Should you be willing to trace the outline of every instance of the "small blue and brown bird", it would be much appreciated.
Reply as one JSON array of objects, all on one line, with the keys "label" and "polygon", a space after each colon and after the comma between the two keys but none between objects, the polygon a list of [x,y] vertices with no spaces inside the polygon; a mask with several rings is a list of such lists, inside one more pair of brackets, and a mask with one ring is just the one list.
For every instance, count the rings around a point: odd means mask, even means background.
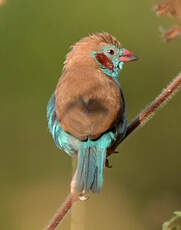
[{"label": "small blue and brown bird", "polygon": [[82,39],[75,44],[67,55],[64,64],[63,72],[56,87],[55,91],[51,97],[48,104],[47,109],[48,126],[57,147],[65,151],[68,155],[72,156],[76,155],[78,158],[76,171],[73,182],[71,184],[71,191],[82,194],[86,194],[91,190],[95,193],[99,193],[103,183],[103,171],[105,164],[108,151],[119,142],[125,135],[127,128],[127,123],[124,96],[118,78],[118,76],[125,62],[136,60],[136,56],[131,52],[121,47],[119,41],[114,37],[107,33],[95,33]]}]

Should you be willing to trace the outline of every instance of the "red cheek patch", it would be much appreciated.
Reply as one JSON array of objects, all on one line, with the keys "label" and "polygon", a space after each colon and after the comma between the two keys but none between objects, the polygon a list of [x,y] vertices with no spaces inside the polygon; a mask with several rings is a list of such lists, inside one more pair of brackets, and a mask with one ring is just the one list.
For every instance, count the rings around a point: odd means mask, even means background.
[{"label": "red cheek patch", "polygon": [[96,59],[106,68],[110,70],[113,70],[114,68],[114,66],[112,62],[105,54],[101,53],[97,54],[96,55]]}]

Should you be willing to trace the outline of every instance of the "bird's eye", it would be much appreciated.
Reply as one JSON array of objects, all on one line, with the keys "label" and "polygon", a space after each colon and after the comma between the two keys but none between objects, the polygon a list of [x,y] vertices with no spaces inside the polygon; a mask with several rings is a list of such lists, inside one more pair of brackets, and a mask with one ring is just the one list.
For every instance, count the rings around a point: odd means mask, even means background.
[{"label": "bird's eye", "polygon": [[109,49],[107,52],[112,55],[114,55],[114,50],[113,49]]}]

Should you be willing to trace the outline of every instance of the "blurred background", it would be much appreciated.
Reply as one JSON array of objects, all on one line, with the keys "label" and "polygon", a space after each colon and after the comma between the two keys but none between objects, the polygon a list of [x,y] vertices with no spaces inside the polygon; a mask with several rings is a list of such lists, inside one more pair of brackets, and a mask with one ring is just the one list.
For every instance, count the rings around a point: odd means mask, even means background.
[{"label": "blurred background", "polygon": [[[57,149],[48,131],[46,117],[46,106],[50,96],[54,90],[62,69],[64,59],[70,45],[89,33],[107,31],[117,37],[125,47],[140,57],[139,62],[126,64],[120,75],[120,81],[122,85],[127,103],[127,113],[129,121],[155,97],[181,70],[181,42],[179,38],[166,44],[160,35],[159,28],[163,27],[167,29],[175,23],[174,19],[167,17],[158,17],[151,8],[156,1],[141,0],[137,1],[127,0],[98,1],[68,0],[41,1],[19,0],[0,0],[0,82],[1,104],[0,118],[1,122],[0,143],[0,229],[7,230],[42,230],[69,192],[69,185],[72,174],[72,160],[66,154]],[[104,169],[104,185],[100,195],[94,195],[85,203],[84,224],[84,229],[89,230],[111,229],[140,230],[144,229],[151,230],[161,229],[161,224],[172,216],[173,211],[181,210],[181,149],[180,132],[181,126],[179,122],[181,115],[181,92],[180,92],[143,127],[132,134],[119,146],[119,154],[111,157],[112,169]],[[59,229],[69,230],[71,225],[71,218],[69,214]]]}]

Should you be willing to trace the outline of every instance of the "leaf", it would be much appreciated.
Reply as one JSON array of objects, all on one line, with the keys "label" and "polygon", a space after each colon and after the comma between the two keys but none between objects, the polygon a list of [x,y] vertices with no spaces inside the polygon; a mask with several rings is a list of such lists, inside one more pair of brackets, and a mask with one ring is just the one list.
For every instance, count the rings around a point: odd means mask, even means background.
[{"label": "leaf", "polygon": [[181,0],[165,0],[155,5],[154,10],[155,10],[157,14],[162,15],[170,14],[171,15],[175,17],[177,17],[181,19]]},{"label": "leaf", "polygon": [[[163,1],[159,3],[154,6],[154,9],[158,15],[167,15],[167,14],[177,18],[181,21],[181,0],[163,0]],[[180,35],[181,35],[181,27],[177,26],[178,27],[174,26],[169,30],[167,31],[161,31],[166,42],[172,40]]]},{"label": "leaf", "polygon": [[181,36],[181,27],[172,27],[170,30],[166,31],[162,31],[163,36],[166,41],[169,41],[179,36],[180,34]]},{"label": "leaf", "polygon": [[181,230],[181,211],[174,212],[175,216],[168,221],[163,224],[162,229],[163,230]]}]

